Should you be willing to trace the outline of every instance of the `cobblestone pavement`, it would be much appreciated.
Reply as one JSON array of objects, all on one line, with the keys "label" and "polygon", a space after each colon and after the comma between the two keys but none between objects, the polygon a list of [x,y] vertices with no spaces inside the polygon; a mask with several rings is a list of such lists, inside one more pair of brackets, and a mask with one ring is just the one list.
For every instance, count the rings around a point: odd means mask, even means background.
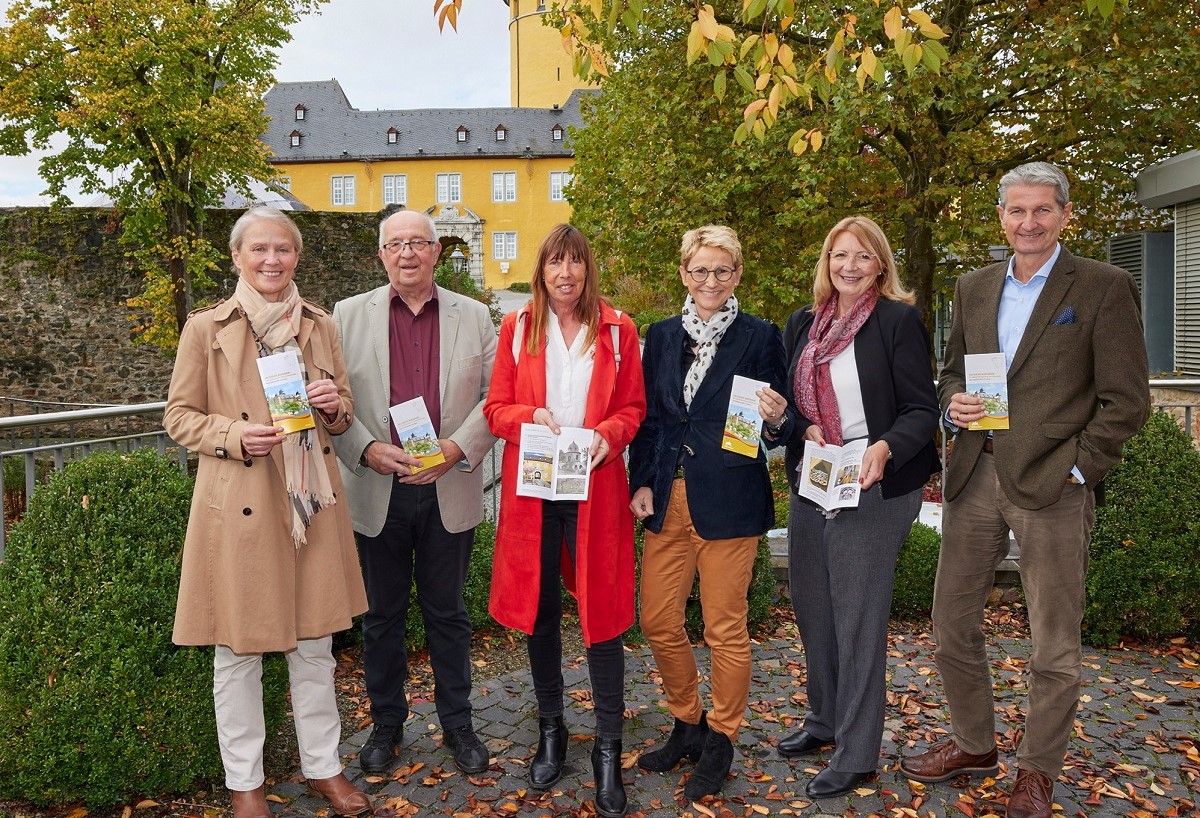
[{"label": "cobblestone pavement", "polygon": [[[805,783],[821,767],[822,757],[787,761],[774,752],[777,741],[797,728],[804,711],[803,652],[794,640],[776,639],[754,644],[750,711],[737,742],[737,756],[720,800],[697,807],[684,800],[680,786],[688,766],[669,774],[645,774],[636,767],[636,752],[662,740],[671,723],[648,647],[627,652],[626,784],[632,816],[735,815],[843,815],[924,816],[1004,814],[1004,801],[1015,772],[1014,740],[1017,709],[1024,704],[1028,639],[990,638],[1002,756],[999,780],[967,783],[966,779],[926,787],[906,780],[898,771],[898,759],[939,739],[949,722],[926,638],[894,636],[890,653],[889,697],[880,775],[854,795],[815,803],[804,794]],[[1055,800],[1065,816],[1110,816],[1197,815],[1200,769],[1197,685],[1200,673],[1193,654],[1087,650],[1079,717],[1066,769],[1056,785]],[[475,728],[492,753],[492,766],[483,774],[469,777],[458,771],[444,748],[432,703],[414,704],[395,769],[384,775],[366,775],[357,765],[356,754],[370,730],[351,736],[342,747],[349,776],[375,796],[378,813],[402,815],[594,815],[590,753],[593,723],[585,665],[573,663],[565,673],[571,741],[564,778],[545,795],[528,788],[527,764],[536,743],[537,722],[531,680],[527,671],[475,684]],[[325,818],[328,805],[306,794],[299,772],[270,790],[276,815]],[[699,649],[700,668],[707,668],[707,650]]]}]

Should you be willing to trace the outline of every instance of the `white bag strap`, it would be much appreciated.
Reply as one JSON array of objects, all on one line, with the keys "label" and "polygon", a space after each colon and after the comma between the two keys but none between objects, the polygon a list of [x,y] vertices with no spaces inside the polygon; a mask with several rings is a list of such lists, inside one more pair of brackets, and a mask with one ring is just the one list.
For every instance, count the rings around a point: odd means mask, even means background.
[{"label": "white bag strap", "polygon": [[[517,315],[513,341],[512,352],[514,363],[519,362],[519,354],[525,331],[525,322],[526,312],[522,310]],[[621,357],[619,342],[619,323],[610,326],[612,343],[614,354],[616,371],[619,372]],[[615,311],[618,322],[622,314],[620,310]]]}]

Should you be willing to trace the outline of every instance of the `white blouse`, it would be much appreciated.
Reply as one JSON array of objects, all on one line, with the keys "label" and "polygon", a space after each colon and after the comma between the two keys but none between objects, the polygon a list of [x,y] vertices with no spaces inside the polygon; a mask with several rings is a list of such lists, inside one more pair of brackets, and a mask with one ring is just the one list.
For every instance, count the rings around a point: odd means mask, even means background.
[{"label": "white blouse", "polygon": [[559,426],[583,427],[586,409],[587,393],[593,371],[595,342],[587,350],[582,347],[589,328],[586,324],[582,325],[569,349],[565,343],[560,323],[554,312],[550,310],[546,354],[546,386],[547,408],[552,412],[554,420]]},{"label": "white blouse", "polygon": [[868,437],[868,431],[854,349],[856,341],[852,343],[830,361],[830,375],[837,402],[841,421],[843,442]]}]

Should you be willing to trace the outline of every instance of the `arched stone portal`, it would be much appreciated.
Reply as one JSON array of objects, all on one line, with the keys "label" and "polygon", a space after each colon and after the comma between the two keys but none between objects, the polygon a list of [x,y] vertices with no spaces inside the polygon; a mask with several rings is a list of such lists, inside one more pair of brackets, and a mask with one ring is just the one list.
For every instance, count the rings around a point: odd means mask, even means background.
[{"label": "arched stone portal", "polygon": [[[483,266],[483,220],[474,212],[460,205],[436,205],[426,210],[434,220],[439,236],[443,238],[443,246],[446,251],[452,250],[450,244],[459,244],[467,255],[468,271],[477,285],[482,289],[484,285]],[[448,261],[448,255],[444,251],[442,259]],[[457,239],[459,242],[447,242],[446,239]]]}]

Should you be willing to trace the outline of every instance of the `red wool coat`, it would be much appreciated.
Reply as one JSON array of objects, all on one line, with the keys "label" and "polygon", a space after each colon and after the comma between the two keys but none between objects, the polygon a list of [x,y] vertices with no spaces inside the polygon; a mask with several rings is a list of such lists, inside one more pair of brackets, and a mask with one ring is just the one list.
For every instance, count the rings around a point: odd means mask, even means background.
[{"label": "red wool coat", "polygon": [[[637,332],[631,320],[602,303],[592,378],[588,391],[584,427],[599,431],[612,449],[605,462],[591,474],[588,500],[580,502],[576,546],[577,567],[572,565],[564,546],[562,562],[564,581],[578,602],[583,639],[587,646],[613,638],[624,632],[634,621],[634,567],[633,522],[623,452],[633,438],[647,410]],[[502,493],[489,605],[490,614],[502,625],[531,634],[536,616],[540,575],[541,499],[516,496],[521,423],[531,423],[534,409],[546,407],[545,339],[536,355],[530,355],[522,342],[518,364],[512,353],[517,314],[530,308],[507,315],[501,326],[494,369],[484,412],[493,434],[505,440],[502,471]],[[616,366],[611,327],[619,324],[620,366]],[[529,318],[525,317],[523,330],[528,332]]]}]

